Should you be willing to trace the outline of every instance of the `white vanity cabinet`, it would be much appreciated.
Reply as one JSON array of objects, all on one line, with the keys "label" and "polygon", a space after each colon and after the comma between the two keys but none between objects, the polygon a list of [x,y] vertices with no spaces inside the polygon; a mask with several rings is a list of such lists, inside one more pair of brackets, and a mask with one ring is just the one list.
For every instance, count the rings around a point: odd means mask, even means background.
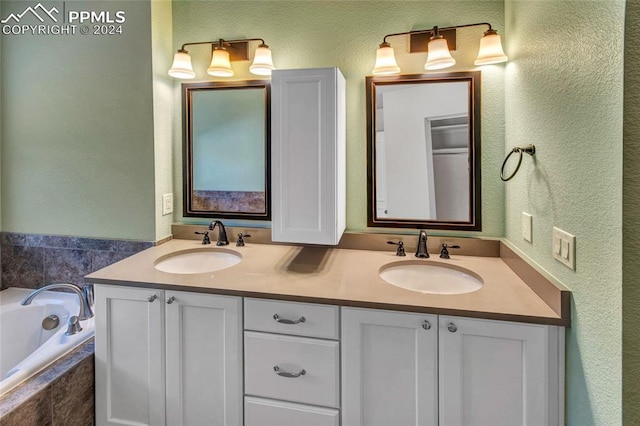
[{"label": "white vanity cabinet", "polygon": [[352,308],[342,308],[342,402],[343,426],[433,425],[438,423],[438,382],[438,320],[436,315],[417,314]]},{"label": "white vanity cabinet", "polygon": [[344,231],[346,222],[346,113],[345,80],[338,68],[274,70],[272,75],[271,92],[272,217],[272,240],[279,242],[337,245]]},{"label": "white vanity cabinet", "polygon": [[241,425],[243,421],[242,394],[242,298],[234,297],[118,286],[95,285],[96,335],[96,425]]},{"label": "white vanity cabinet", "polygon": [[499,426],[530,425],[562,425],[564,421],[564,328],[556,326],[441,316],[439,331],[439,365],[440,425],[447,426],[472,424]]},{"label": "white vanity cabinet", "polygon": [[563,425],[564,331],[562,327],[499,321],[349,308],[342,308],[342,348],[343,426],[396,425],[493,425]]},{"label": "white vanity cabinet", "polygon": [[245,330],[244,334],[245,384],[245,426],[284,426],[288,425],[323,426],[338,426],[340,422],[340,352],[339,331],[339,308],[335,306],[245,298]]}]

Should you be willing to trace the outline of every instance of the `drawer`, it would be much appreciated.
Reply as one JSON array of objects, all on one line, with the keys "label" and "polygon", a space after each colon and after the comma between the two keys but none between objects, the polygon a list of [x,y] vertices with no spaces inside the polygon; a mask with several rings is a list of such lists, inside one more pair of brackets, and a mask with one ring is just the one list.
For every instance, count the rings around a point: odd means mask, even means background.
[{"label": "drawer", "polygon": [[260,331],[332,339],[339,339],[339,323],[337,306],[290,302],[245,298],[244,320],[246,330]]},{"label": "drawer", "polygon": [[245,394],[252,396],[257,396],[330,407],[339,407],[339,343],[335,341],[245,331]]},{"label": "drawer", "polygon": [[280,401],[275,401],[266,399],[250,397],[245,397],[245,426],[272,426],[293,425],[316,426],[339,426],[339,419],[340,415],[337,409],[324,408]]}]

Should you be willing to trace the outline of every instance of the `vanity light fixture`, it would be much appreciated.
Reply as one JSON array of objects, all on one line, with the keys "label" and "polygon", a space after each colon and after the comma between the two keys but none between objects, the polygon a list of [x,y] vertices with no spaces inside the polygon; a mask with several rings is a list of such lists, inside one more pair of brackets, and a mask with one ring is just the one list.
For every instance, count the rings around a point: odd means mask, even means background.
[{"label": "vanity light fixture", "polygon": [[196,76],[191,63],[191,58],[185,46],[208,44],[212,46],[212,51],[211,62],[207,70],[207,74],[218,77],[230,77],[234,75],[234,71],[231,67],[231,61],[238,60],[248,60],[248,42],[259,41],[260,43],[255,52],[253,62],[249,69],[251,73],[262,76],[267,76],[271,75],[271,71],[275,69],[273,63],[270,49],[265,43],[263,39],[257,38],[247,39],[227,40],[221,39],[214,41],[186,43],[182,45],[181,49],[175,54],[172,66],[168,73],[171,77],[182,79],[192,79]]},{"label": "vanity light fixture", "polygon": [[503,50],[500,37],[489,23],[477,23],[440,28],[435,26],[431,29],[410,31],[385,35],[377,51],[375,64],[372,74],[378,76],[398,74],[402,71],[396,62],[393,49],[386,38],[409,34],[411,46],[410,52],[424,51],[424,48],[414,47],[414,43],[420,43],[425,44],[424,38],[428,35],[429,39],[427,46],[427,60],[425,64],[425,70],[431,70],[442,69],[455,65],[455,60],[450,53],[450,48],[455,49],[455,38],[457,29],[475,26],[487,26],[488,28],[481,39],[478,55],[473,65],[485,65],[506,62],[508,59]]}]

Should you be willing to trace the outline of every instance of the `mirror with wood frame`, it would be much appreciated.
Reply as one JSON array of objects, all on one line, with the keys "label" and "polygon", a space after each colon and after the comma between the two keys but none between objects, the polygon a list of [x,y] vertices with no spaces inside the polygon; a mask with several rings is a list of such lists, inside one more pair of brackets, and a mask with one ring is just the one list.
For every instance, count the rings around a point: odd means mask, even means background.
[{"label": "mirror with wood frame", "polygon": [[456,72],[443,74],[408,75],[366,78],[368,182],[368,227],[409,227],[477,231],[481,230],[480,159],[480,72]]},{"label": "mirror with wood frame", "polygon": [[184,216],[263,220],[270,220],[270,85],[268,81],[250,80],[248,81],[188,83],[182,84],[183,125]]}]

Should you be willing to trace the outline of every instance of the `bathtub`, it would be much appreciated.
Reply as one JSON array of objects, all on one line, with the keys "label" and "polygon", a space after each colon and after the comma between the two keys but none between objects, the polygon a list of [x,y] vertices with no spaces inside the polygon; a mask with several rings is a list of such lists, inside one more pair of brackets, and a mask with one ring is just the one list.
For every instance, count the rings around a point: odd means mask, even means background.
[{"label": "bathtub", "polygon": [[[94,335],[94,318],[80,322],[83,331],[70,336],[65,335],[69,318],[79,312],[79,303],[77,294],[54,291],[46,291],[36,297],[30,305],[23,306],[19,303],[31,293],[32,289],[10,288],[0,292],[0,396],[14,388]],[[51,330],[45,330],[42,325],[44,319],[53,314],[59,318],[59,324]]]}]

